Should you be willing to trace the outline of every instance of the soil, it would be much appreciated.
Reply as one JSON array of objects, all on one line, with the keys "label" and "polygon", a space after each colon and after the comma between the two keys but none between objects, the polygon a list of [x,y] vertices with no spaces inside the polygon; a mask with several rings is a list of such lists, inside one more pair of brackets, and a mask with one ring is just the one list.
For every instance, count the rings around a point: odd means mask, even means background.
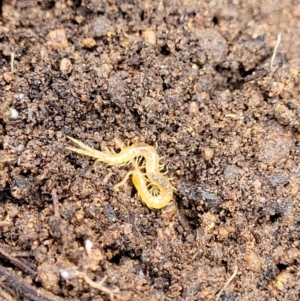
[{"label": "soil", "polygon": [[[300,300],[300,130],[300,2],[291,0],[206,1],[192,0],[175,1],[59,0],[5,0],[1,3],[0,47],[0,300],[129,300],[220,300],[224,301],[243,300]],[[122,180],[130,166],[109,166],[65,149],[71,145],[66,136],[71,136],[97,149],[116,148],[114,137],[128,144],[143,142],[154,145],[166,165],[175,190],[173,203],[161,210],[150,210],[141,202],[130,180],[117,193],[112,187]]]}]

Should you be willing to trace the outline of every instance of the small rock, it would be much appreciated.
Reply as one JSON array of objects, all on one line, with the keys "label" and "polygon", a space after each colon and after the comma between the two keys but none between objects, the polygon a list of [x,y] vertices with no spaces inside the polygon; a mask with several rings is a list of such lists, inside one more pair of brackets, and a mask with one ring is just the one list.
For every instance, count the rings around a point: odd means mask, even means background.
[{"label": "small rock", "polygon": [[60,278],[58,270],[59,270],[57,266],[53,263],[47,262],[47,261],[43,263],[38,267],[38,279],[41,281],[43,288],[52,292],[55,294],[59,293],[60,290],[59,285]]},{"label": "small rock", "polygon": [[195,62],[200,64],[207,63],[215,65],[219,64],[225,60],[227,55],[227,44],[225,39],[216,31],[212,29],[206,29],[202,30],[195,30],[194,34],[195,38],[198,42],[199,50],[194,58]]},{"label": "small rock", "polygon": [[288,183],[288,178],[280,174],[275,174],[269,179],[269,183],[273,186],[276,186],[281,184],[283,185]]},{"label": "small rock", "polygon": [[146,108],[148,108],[154,111],[160,111],[161,109],[161,104],[156,100],[150,97],[147,97],[147,96],[141,101],[141,105]]},{"label": "small rock", "polygon": [[132,224],[126,223],[124,225],[124,234],[127,235],[128,235],[132,233]]},{"label": "small rock", "polygon": [[293,276],[290,272],[284,270],[284,271],[279,274],[276,278],[275,281],[275,285],[277,289],[282,291],[286,291],[290,288],[292,287],[295,282],[295,280]]},{"label": "small rock", "polygon": [[16,186],[22,190],[23,190],[28,188],[30,184],[28,179],[25,177],[21,175],[16,175],[14,178],[16,185]]},{"label": "small rock", "polygon": [[8,108],[3,114],[5,116],[9,118],[10,119],[14,119],[14,120],[19,118],[19,113],[16,109],[12,108]]},{"label": "small rock", "polygon": [[64,49],[68,47],[68,42],[65,31],[64,29],[55,29],[57,30],[52,30],[49,34],[49,42],[52,47],[59,50]]},{"label": "small rock", "polygon": [[253,271],[260,271],[261,267],[261,259],[257,254],[252,251],[246,255],[245,260],[246,268]]},{"label": "small rock", "polygon": [[145,30],[142,35],[144,39],[145,42],[152,45],[156,45],[156,33],[154,31],[150,30]]},{"label": "small rock", "polygon": [[18,144],[15,148],[16,151],[19,152],[23,151],[25,147],[23,144]]},{"label": "small rock", "polygon": [[208,161],[212,159],[214,155],[214,150],[209,148],[204,148],[202,151],[202,155],[205,160]]},{"label": "small rock", "polygon": [[82,40],[81,43],[80,43],[83,48],[91,49],[92,48],[95,46],[96,46],[96,41],[92,38],[86,38]]},{"label": "small rock", "polygon": [[206,232],[208,232],[215,228],[216,222],[217,220],[216,215],[213,214],[209,212],[202,214],[202,224]]},{"label": "small rock", "polygon": [[111,28],[111,25],[109,20],[103,16],[100,15],[92,22],[91,31],[92,36],[96,38],[99,38],[106,35],[110,32]]},{"label": "small rock", "polygon": [[201,193],[204,200],[205,204],[208,208],[215,208],[219,206],[222,202],[222,200],[215,194],[210,192],[204,191],[202,189]]},{"label": "small rock", "polygon": [[198,115],[199,111],[199,107],[197,103],[198,102],[193,101],[189,103],[189,115],[193,117]]},{"label": "small rock", "polygon": [[43,46],[42,46],[40,50],[40,53],[41,59],[45,61],[48,57],[48,51],[47,47]]},{"label": "small rock", "polygon": [[111,64],[105,63],[103,64],[97,69],[97,73],[98,77],[103,78],[108,78],[110,75],[113,69],[113,66]]},{"label": "small rock", "polygon": [[73,68],[71,61],[67,58],[63,58],[60,63],[60,71],[64,74],[66,75],[71,73]]},{"label": "small rock", "polygon": [[211,74],[204,74],[199,76],[194,88],[197,93],[207,92],[207,93],[212,91],[214,83],[214,82],[213,78]]},{"label": "small rock", "polygon": [[47,250],[46,246],[42,245],[40,245],[40,246],[36,248],[33,252],[33,255],[35,259],[38,263],[42,263],[46,261],[47,259]]},{"label": "small rock", "polygon": [[242,171],[238,166],[229,164],[225,167],[224,174],[224,176],[225,180],[231,182],[229,183],[233,183],[236,182],[241,175]]},{"label": "small rock", "polygon": [[250,92],[252,93],[251,94],[250,97],[248,101],[248,106],[253,108],[258,107],[263,105],[264,100],[263,99],[263,95],[262,97],[261,93],[258,92],[254,90]]},{"label": "small rock", "polygon": [[127,89],[127,85],[125,81],[119,76],[115,75],[111,75],[107,82],[108,87],[107,91],[110,96],[112,102],[118,105],[124,104],[126,102],[126,98],[125,96]]},{"label": "small rock", "polygon": [[82,212],[80,211],[78,212],[76,212],[75,217],[78,222],[81,222],[84,218],[84,216]]},{"label": "small rock", "polygon": [[288,108],[283,104],[279,102],[280,103],[277,103],[274,109],[274,111],[275,117],[278,122],[283,125],[287,125],[292,124],[292,125],[298,123],[299,125],[298,117],[293,111]]},{"label": "small rock", "polygon": [[104,208],[104,213],[105,217],[109,219],[110,220],[115,220],[113,221],[117,220],[117,217],[114,210],[112,206],[108,205]]},{"label": "small rock", "polygon": [[292,147],[293,147],[294,143],[293,137],[289,132],[284,130],[281,126],[271,126],[266,129],[266,134],[263,139],[261,139],[259,148],[257,153],[258,155],[258,160],[259,160],[266,164],[272,164],[288,156]]},{"label": "small rock", "polygon": [[213,201],[217,200],[218,196],[216,194],[205,191],[202,191],[202,195],[204,199],[209,201]]},{"label": "small rock", "polygon": [[11,82],[13,78],[11,73],[10,72],[6,72],[3,74],[3,78],[6,83],[10,83]]},{"label": "small rock", "polygon": [[9,28],[8,27],[0,26],[0,32],[1,34],[5,34],[9,33]]}]

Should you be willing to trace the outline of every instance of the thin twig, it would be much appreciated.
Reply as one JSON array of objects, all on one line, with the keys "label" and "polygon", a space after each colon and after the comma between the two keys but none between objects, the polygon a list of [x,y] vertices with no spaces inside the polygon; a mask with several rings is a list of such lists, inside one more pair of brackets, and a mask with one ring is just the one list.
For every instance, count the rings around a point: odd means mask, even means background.
[{"label": "thin twig", "polygon": [[[22,258],[20,259],[16,257],[19,257],[17,252],[15,252],[3,244],[0,243],[0,254],[4,257],[10,262],[14,265],[16,266],[26,273],[32,276],[36,276],[37,273],[34,267],[30,265],[30,263],[26,260]],[[20,254],[23,255],[25,254]]]},{"label": "thin twig", "polygon": [[54,209],[54,213],[55,217],[60,218],[60,213],[58,204],[59,204],[58,198],[57,194],[56,189],[53,189],[51,193],[53,204]]},{"label": "thin twig", "polygon": [[18,301],[22,299],[19,297],[24,297],[29,300],[36,301],[63,301],[63,299],[50,293],[50,292],[43,289],[38,289],[30,284],[21,277],[16,275],[10,270],[0,265],[0,273],[1,287],[5,288],[9,292],[13,291],[18,298]]},{"label": "thin twig", "polygon": [[271,59],[270,64],[270,70],[272,67],[274,62],[278,49],[279,45],[281,41],[281,37],[282,35],[280,32],[277,37],[277,39],[274,49]]},{"label": "thin twig", "polygon": [[238,271],[238,266],[236,265],[234,269],[234,271],[232,275],[231,276],[220,290],[218,294],[216,296],[216,301],[218,301],[220,297],[224,291],[230,283],[236,276]]},{"label": "thin twig", "polygon": [[14,61],[15,53],[13,52],[11,52],[11,62],[10,60],[11,68],[11,72],[13,75],[14,69]]},{"label": "thin twig", "polygon": [[14,298],[9,294],[3,290],[2,289],[0,286],[0,298],[4,298],[0,300],[12,301],[16,301],[18,300]]},{"label": "thin twig", "polygon": [[108,276],[104,276],[102,280],[99,282],[98,283],[94,281],[90,278],[89,278],[85,272],[82,272],[78,275],[80,276],[84,279],[87,284],[93,288],[98,290],[106,294],[110,297],[111,300],[114,300],[114,296],[112,290],[104,286],[104,282],[106,281],[107,277]]}]

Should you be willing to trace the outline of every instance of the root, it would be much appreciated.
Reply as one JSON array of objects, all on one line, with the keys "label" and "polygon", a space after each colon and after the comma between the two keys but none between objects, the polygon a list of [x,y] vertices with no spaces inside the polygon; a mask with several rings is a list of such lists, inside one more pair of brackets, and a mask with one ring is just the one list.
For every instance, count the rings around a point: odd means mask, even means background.
[{"label": "root", "polygon": [[113,291],[108,288],[104,286],[104,284],[107,278],[107,276],[104,276],[102,280],[100,282],[96,282],[91,279],[85,272],[81,272],[77,275],[80,277],[82,277],[89,286],[102,292],[106,294],[110,297],[111,300],[115,300],[114,299]]},{"label": "root", "polygon": [[238,271],[238,267],[237,264],[234,268],[234,271],[230,278],[229,278],[222,288],[221,288],[216,296],[216,301],[218,301],[220,297],[224,291],[228,286],[232,280],[236,277]]},{"label": "root", "polygon": [[93,249],[93,243],[87,239],[85,242],[85,247],[87,258],[84,262],[83,270],[79,270],[77,266],[70,268],[64,269],[60,269],[60,273],[61,277],[65,280],[69,280],[75,278],[81,278],[92,288],[96,289],[109,296],[110,300],[114,300],[114,294],[118,293],[120,289],[115,289],[113,290],[105,286],[104,284],[108,276],[104,276],[101,281],[97,282],[93,280],[87,275],[87,271],[90,269],[94,271],[97,269],[100,260],[103,257],[98,255],[102,253]]},{"label": "root", "polygon": [[270,69],[272,68],[274,61],[275,60],[279,45],[281,41],[281,33],[279,33],[277,37],[277,39],[274,49],[271,59],[270,64]]}]

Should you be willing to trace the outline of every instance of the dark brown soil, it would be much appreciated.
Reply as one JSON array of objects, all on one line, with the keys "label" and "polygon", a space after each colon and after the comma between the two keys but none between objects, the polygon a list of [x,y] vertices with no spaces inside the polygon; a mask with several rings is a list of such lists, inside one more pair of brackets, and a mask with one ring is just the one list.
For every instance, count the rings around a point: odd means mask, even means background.
[{"label": "dark brown soil", "polygon": [[[185,0],[152,1],[82,0],[8,0],[1,1],[0,50],[0,300],[123,300],[189,300],[251,301],[300,300],[300,57],[300,2],[291,0],[213,1]],[[142,204],[130,180],[118,193],[112,187],[122,180],[129,167],[93,165],[94,160],[66,150],[68,135],[96,148],[115,147],[113,140],[116,136],[128,144],[139,141],[158,146],[158,153],[163,156],[176,191],[173,203],[165,209],[153,211]]]}]

